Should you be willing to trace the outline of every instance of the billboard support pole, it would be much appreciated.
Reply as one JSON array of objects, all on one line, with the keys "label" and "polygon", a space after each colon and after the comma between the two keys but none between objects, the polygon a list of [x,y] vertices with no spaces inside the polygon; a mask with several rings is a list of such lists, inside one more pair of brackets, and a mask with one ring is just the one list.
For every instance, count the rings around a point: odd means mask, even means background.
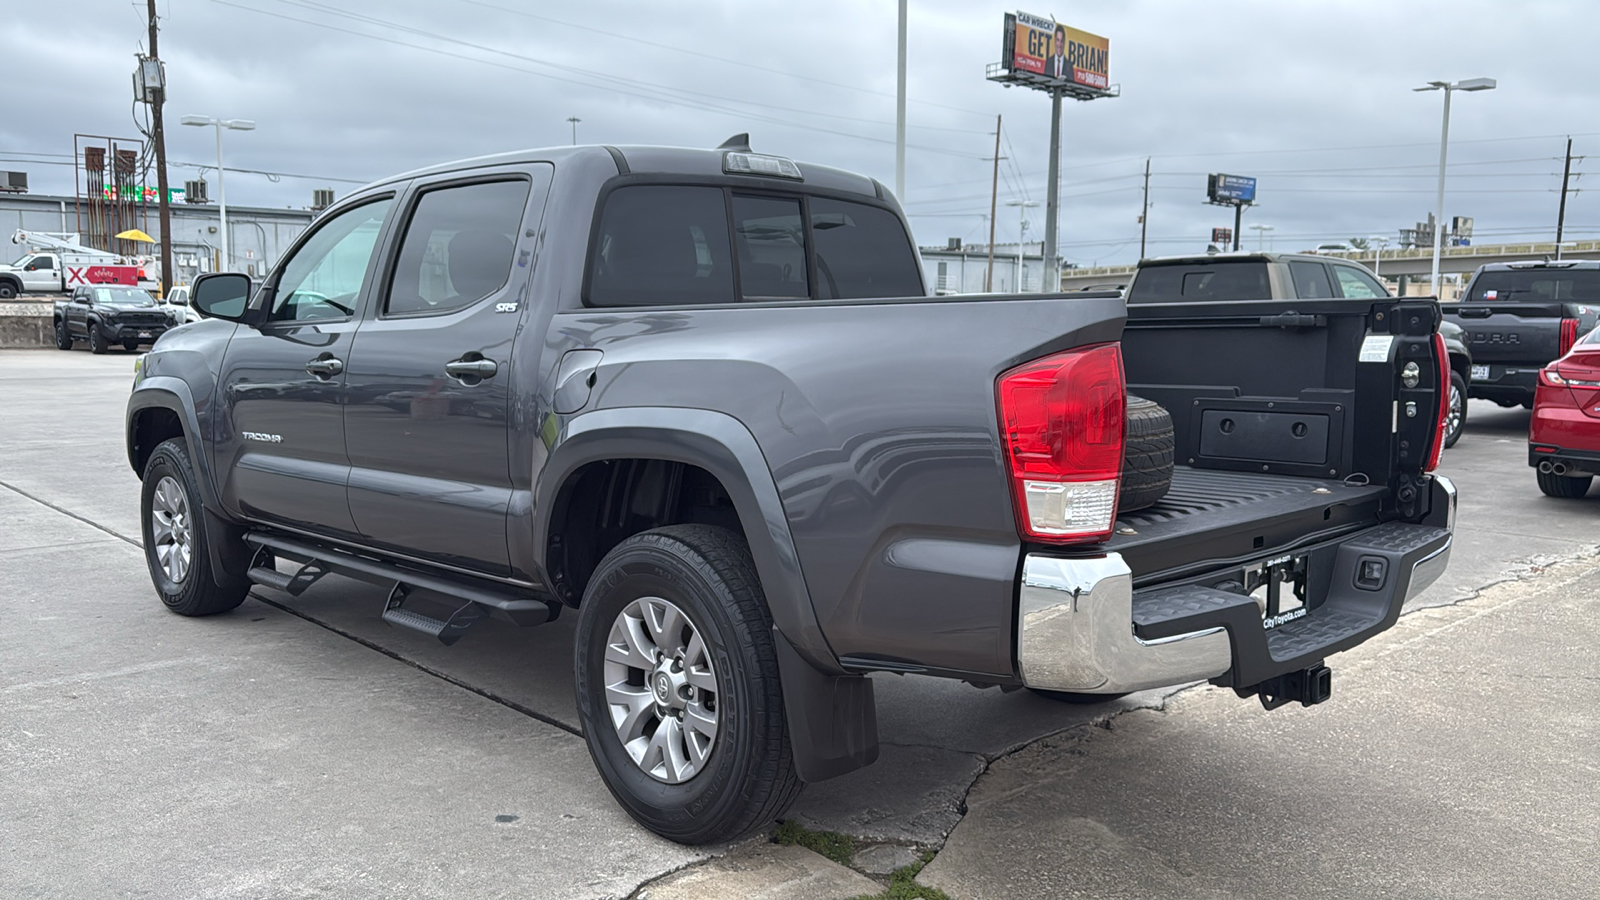
[{"label": "billboard support pole", "polygon": [[[1051,90],[1051,126],[1044,245],[1042,249],[1044,275],[1052,279],[1049,292],[1057,292],[1061,289],[1057,257],[1057,228],[1059,195],[1060,131],[1062,94],[1060,90]],[[1041,277],[1041,291],[1045,288]]]},{"label": "billboard support pole", "polygon": [[1245,204],[1239,203],[1235,203],[1235,217],[1232,250],[1238,252],[1241,248],[1241,230],[1242,210]]}]

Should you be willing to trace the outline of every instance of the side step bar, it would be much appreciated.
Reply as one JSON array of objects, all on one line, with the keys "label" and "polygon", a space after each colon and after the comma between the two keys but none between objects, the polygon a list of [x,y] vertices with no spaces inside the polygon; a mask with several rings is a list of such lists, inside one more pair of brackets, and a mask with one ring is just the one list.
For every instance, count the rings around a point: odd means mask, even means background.
[{"label": "side step bar", "polygon": [[[330,571],[390,589],[381,618],[389,624],[426,633],[447,645],[455,643],[470,626],[489,616],[521,626],[534,626],[555,619],[560,611],[559,601],[526,593],[515,593],[490,583],[461,581],[408,568],[345,551],[275,535],[252,532],[244,538],[257,552],[248,574],[252,582],[297,595]],[[412,590],[422,590],[463,601],[463,605],[447,619],[440,620],[403,607],[404,600]],[[292,575],[277,571],[274,564],[279,558],[301,563],[301,568]]]}]

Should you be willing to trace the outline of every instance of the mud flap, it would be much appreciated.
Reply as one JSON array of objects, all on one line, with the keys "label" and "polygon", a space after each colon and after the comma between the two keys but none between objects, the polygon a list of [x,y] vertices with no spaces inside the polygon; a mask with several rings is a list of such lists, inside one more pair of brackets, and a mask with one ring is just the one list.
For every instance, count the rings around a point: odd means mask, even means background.
[{"label": "mud flap", "polygon": [[819,671],[802,658],[782,633],[774,629],[774,638],[795,766],[801,780],[808,783],[830,779],[869,765],[878,759],[879,749],[873,684],[865,675],[830,676]]}]

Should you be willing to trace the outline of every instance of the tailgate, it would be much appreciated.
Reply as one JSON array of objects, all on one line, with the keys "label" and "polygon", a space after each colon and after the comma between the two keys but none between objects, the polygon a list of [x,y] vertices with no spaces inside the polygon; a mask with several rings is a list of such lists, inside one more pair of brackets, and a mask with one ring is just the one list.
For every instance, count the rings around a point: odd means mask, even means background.
[{"label": "tailgate", "polygon": [[1561,323],[1564,313],[1564,304],[1465,304],[1444,307],[1446,319],[1460,325],[1464,332],[1463,339],[1470,348],[1473,364],[1506,363],[1541,365],[1560,356],[1559,345]]}]

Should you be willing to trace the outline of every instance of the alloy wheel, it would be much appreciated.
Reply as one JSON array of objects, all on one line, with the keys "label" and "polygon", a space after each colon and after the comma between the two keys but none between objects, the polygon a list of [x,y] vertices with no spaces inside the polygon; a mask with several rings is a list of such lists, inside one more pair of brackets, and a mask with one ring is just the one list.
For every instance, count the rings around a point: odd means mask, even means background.
[{"label": "alloy wheel", "polygon": [[158,564],[172,583],[181,585],[190,571],[193,552],[193,527],[186,496],[177,481],[172,476],[163,476],[158,483],[152,498],[150,517],[155,556]]},{"label": "alloy wheel", "polygon": [[660,597],[641,597],[630,602],[616,617],[607,638],[604,666],[605,695],[613,726],[624,749],[641,770],[658,781],[670,784],[685,783],[704,769],[714,749],[719,727],[720,691],[714,666],[699,630],[678,606]]}]

